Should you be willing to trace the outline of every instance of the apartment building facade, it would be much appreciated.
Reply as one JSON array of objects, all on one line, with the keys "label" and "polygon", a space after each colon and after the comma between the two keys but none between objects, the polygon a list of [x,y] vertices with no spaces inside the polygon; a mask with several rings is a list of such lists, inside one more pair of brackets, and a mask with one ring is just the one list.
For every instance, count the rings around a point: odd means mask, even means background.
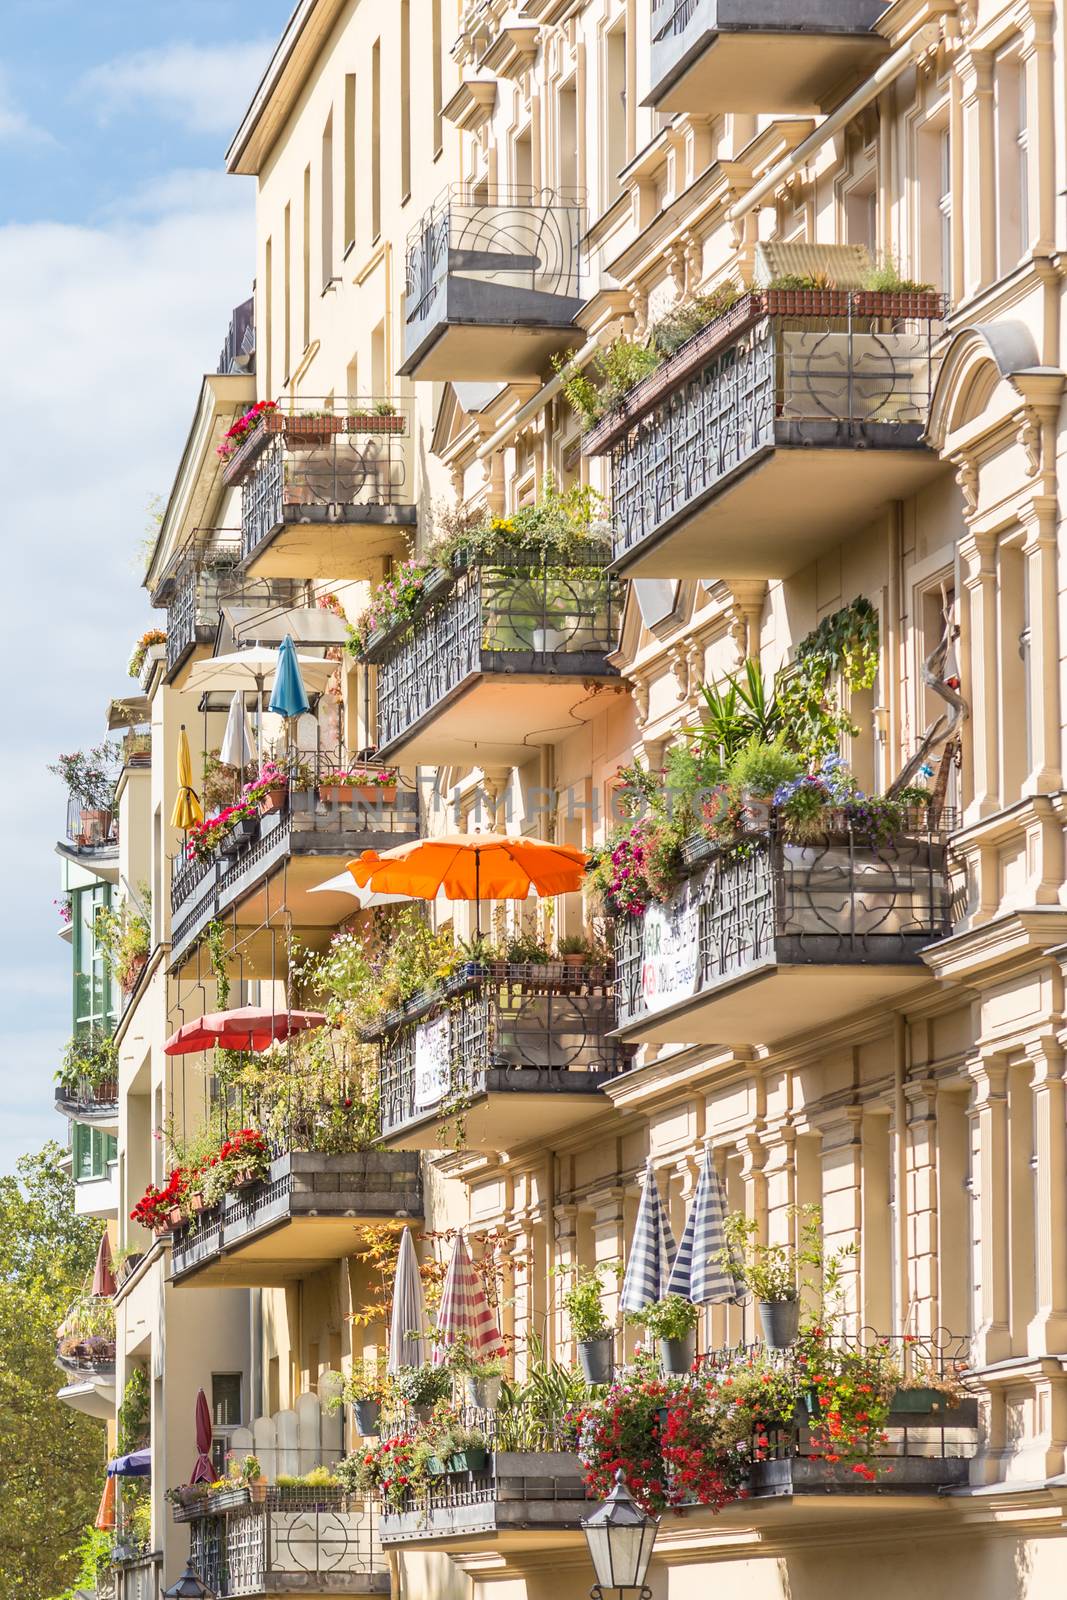
[{"label": "apartment building facade", "polygon": [[[856,1583],[995,1595],[1051,1592],[1062,1554],[1067,1389],[1067,1110],[1064,1103],[1060,488],[1064,14],[1048,0],[823,0],[809,8],[704,0],[346,0],[302,0],[227,154],[230,170],[257,180],[256,291],[200,395],[146,583],[168,623],[143,681],[152,759],[120,787],[118,894],[151,883],[152,954],[117,1018],[117,1240],[143,1254],[116,1294],[116,1396],[137,1366],[151,1383],[151,1540],[116,1569],[128,1595],[175,1581],[187,1557],[217,1592],[489,1596],[589,1588],[585,1495],[572,1451],[452,1483],[412,1508],[343,1505],[296,1486],[265,1504],[166,1503],[193,1466],[196,1391],[210,1398],[218,1453],[254,1451],[273,1486],[352,1450],[354,1418],[327,1405],[343,1374],[384,1347],[372,1232],[383,1220],[412,1220],[428,1260],[455,1227],[490,1255],[500,1326],[520,1381],[540,1358],[578,1359],[562,1293],[577,1271],[626,1260],[650,1172],[679,1238],[708,1152],[728,1203],[773,1243],[794,1240],[799,1206],[819,1205],[827,1250],[842,1252],[842,1330],[966,1359],[966,1397],[954,1420],[891,1428],[894,1459],[879,1483],[842,1485],[813,1461],[726,1509],[663,1515],[648,1583],[675,1600],[706,1587],[783,1596]],[[837,751],[867,795],[910,777],[935,797],[921,835],[820,852],[760,828],[739,853],[689,841],[655,909],[607,920],[587,897],[432,906],[433,927],[461,941],[611,936],[615,973],[505,962],[364,1027],[357,1058],[378,1082],[375,1148],[326,1147],[302,1078],[274,1123],[262,1180],[154,1239],[128,1215],[221,1102],[239,1127],[246,1103],[204,1056],[164,1054],[164,1040],[214,1009],[297,1005],[293,963],[322,955],[366,914],[324,883],[363,850],[475,826],[595,849],[619,821],[620,788],[659,775],[711,717],[704,690],[751,671],[787,684],[820,649],[842,712]],[[173,816],[180,733],[189,739],[195,784],[217,761],[236,687],[229,658],[272,649],[289,633],[320,690],[310,713],[283,726],[255,682],[254,752],[303,763],[305,777],[240,840],[191,860]],[[516,556],[508,533],[574,488],[590,488],[582,525],[608,548]],[[349,628],[412,561],[425,597],[346,651]],[[752,1302],[702,1312],[700,1351],[751,1346],[759,1330]],[[395,797],[361,809],[329,781],[359,763],[396,770]],[[498,529],[431,582],[432,554],[460,526]],[[445,1027],[449,1094],[418,1066]],[[256,402],[276,402],[276,419],[225,439]],[[320,1112],[348,1104],[334,1077],[320,1076]],[[862,673],[833,641],[862,638]]]}]

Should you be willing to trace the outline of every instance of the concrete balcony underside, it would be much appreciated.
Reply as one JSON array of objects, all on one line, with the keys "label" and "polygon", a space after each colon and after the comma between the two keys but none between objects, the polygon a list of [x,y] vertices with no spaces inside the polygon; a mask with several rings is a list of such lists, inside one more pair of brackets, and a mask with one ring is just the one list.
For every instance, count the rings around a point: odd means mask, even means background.
[{"label": "concrete balcony underside", "polygon": [[175,1234],[171,1258],[172,1280],[199,1287],[268,1287],[288,1284],[350,1254],[359,1224],[394,1218],[419,1218],[422,1214],[422,1191],[418,1156],[405,1153],[364,1152],[341,1155],[294,1151],[274,1159],[266,1180],[243,1191],[226,1195],[219,1207],[201,1213]]},{"label": "concrete balcony underside", "polygon": [[930,981],[921,953],[949,930],[949,893],[944,844],[937,835],[907,836],[877,845],[850,835],[800,847],[770,835],[755,835],[740,845],[712,852],[712,863],[680,884],[667,904],[620,923],[616,949],[619,1038],[629,1043],[662,1042],[735,1046],[777,1042],[866,1010],[898,1006]]},{"label": "concrete balcony underside", "polygon": [[885,7],[885,0],[811,0],[804,6],[793,0],[652,0],[650,86],[644,102],[663,112],[775,112],[800,113],[822,111],[839,99],[851,81],[873,69],[888,49],[887,41],[870,30]]},{"label": "concrete balcony underside", "polygon": [[[356,801],[349,805],[319,800],[313,790],[292,792],[285,810],[261,818],[256,836],[231,855],[220,855],[208,863],[191,863],[180,868],[172,883],[171,967],[179,967],[208,923],[227,911],[257,927],[267,921],[258,891],[269,893],[269,884],[284,867],[284,900],[295,927],[305,930],[334,928],[339,918],[339,896],[314,893],[316,887],[364,849],[387,849],[417,838],[417,802],[414,793],[401,792],[394,803]],[[281,909],[281,889],[271,903],[269,910]]]},{"label": "concrete balcony underside", "polygon": [[401,558],[408,553],[417,523],[416,507],[401,505],[352,505],[308,506],[287,504],[246,560],[245,570],[254,577],[307,580],[332,579],[365,580],[377,576],[383,558]]}]

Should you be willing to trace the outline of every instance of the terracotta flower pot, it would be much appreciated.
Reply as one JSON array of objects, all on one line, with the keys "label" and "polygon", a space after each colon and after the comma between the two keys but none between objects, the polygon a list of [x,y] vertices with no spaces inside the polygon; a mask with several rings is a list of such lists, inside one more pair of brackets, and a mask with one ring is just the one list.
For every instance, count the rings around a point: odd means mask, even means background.
[{"label": "terracotta flower pot", "polygon": [[352,791],[356,798],[365,803],[378,803],[391,804],[395,802],[397,793],[397,785],[371,784],[369,785],[355,785]]},{"label": "terracotta flower pot", "polygon": [[283,809],[287,792],[287,784],[278,784],[270,787],[261,803],[261,808],[264,814],[278,813]]},{"label": "terracotta flower pot", "polygon": [[122,993],[127,996],[134,990],[148,962],[148,955],[139,955],[132,958],[129,968],[121,985]]},{"label": "terracotta flower pot", "polygon": [[164,1222],[157,1223],[153,1226],[152,1231],[155,1238],[162,1238],[169,1235],[173,1232],[174,1224],[168,1220]]},{"label": "terracotta flower pot", "polygon": [[351,784],[331,783],[319,783],[318,792],[320,800],[327,803],[346,804],[351,804],[353,797],[353,788]]},{"label": "terracotta flower pot", "polygon": [[259,1174],[251,1169],[240,1169],[233,1177],[230,1184],[231,1188],[237,1190],[249,1187],[260,1181]]},{"label": "terracotta flower pot", "polygon": [[183,1207],[179,1206],[171,1206],[169,1214],[170,1226],[174,1228],[181,1226],[185,1220],[185,1213]]},{"label": "terracotta flower pot", "polygon": [[205,1208],[204,1196],[200,1193],[194,1193],[189,1196],[189,1201],[191,1208],[194,1213],[202,1212]]}]

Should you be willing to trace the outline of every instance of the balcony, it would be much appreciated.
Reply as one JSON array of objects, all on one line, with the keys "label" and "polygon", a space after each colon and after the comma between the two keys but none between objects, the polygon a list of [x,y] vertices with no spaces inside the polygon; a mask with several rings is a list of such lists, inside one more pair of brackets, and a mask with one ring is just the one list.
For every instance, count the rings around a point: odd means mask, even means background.
[{"label": "balcony", "polygon": [[[113,1557],[112,1570],[114,1600],[156,1600],[160,1592],[163,1570],[163,1552],[151,1552],[128,1556],[130,1557]],[[98,1597],[102,1593],[98,1587]]]},{"label": "balcony", "polygon": [[664,906],[651,906],[643,917],[623,917],[617,926],[616,958],[619,1037],[628,1041],[735,1045],[774,1042],[864,1009],[898,1005],[927,980],[921,951],[950,932],[950,891],[945,833],[916,832],[876,845],[846,830],[813,844],[791,844],[772,830],[719,849],[700,841],[707,864],[697,864]]},{"label": "balcony", "polygon": [[580,244],[584,213],[579,199],[546,191],[497,192],[495,196],[455,185],[447,190],[408,236],[403,375],[423,380],[473,381],[532,379],[543,373],[553,353],[579,341],[580,333],[571,326],[583,303],[580,284]]},{"label": "balcony", "polygon": [[531,744],[550,741],[574,723],[571,714],[579,685],[617,685],[618,671],[606,658],[616,648],[622,610],[621,587],[605,570],[603,549],[590,547],[586,564],[561,569],[520,550],[502,550],[492,557],[458,566],[430,595],[415,619],[380,637],[362,658],[377,664],[377,738],[380,757],[469,765],[479,747],[490,753],[493,763],[518,762],[528,758]]},{"label": "balcony", "polygon": [[55,1090],[55,1107],[57,1111],[75,1121],[100,1128],[104,1131],[118,1133],[118,1083],[114,1078],[96,1082],[83,1077],[58,1084]]},{"label": "balcony", "polygon": [[503,1150],[605,1117],[609,1107],[599,1091],[629,1065],[629,1051],[608,1036],[614,1020],[613,988],[603,969],[472,963],[440,989],[425,992],[400,1013],[389,1013],[368,1036],[379,1040],[381,1133],[383,1140],[406,1149],[434,1149],[450,1143]]},{"label": "balcony", "polygon": [[817,0],[803,7],[794,0],[652,0],[650,86],[645,103],[662,112],[706,112],[711,105],[719,112],[819,112],[837,102],[852,81],[870,71],[887,51],[887,41],[871,31],[887,0]]},{"label": "balcony", "polygon": [[72,795],[68,800],[66,818],[65,839],[57,846],[59,853],[86,867],[96,876],[116,883],[118,878],[118,819],[111,810],[87,809]]},{"label": "balcony", "polygon": [[[288,789],[280,810],[260,816],[242,835],[234,834],[210,860],[188,861],[182,853],[174,858],[171,887],[171,964],[179,965],[203,927],[233,906],[240,922],[240,907],[285,865],[285,906],[300,929],[332,928],[338,919],[336,898],[311,892],[329,875],[330,860],[343,862],[369,848],[386,849],[414,839],[419,829],[416,794],[400,790],[392,800],[322,799],[317,786]],[[329,780],[330,763],[324,759],[308,764],[323,783]],[[248,912],[254,925],[264,922],[263,907],[257,904]]]},{"label": "balcony", "polygon": [[[236,1490],[213,1496],[211,1509],[176,1506],[175,1521],[189,1523],[191,1564],[201,1578],[218,1597],[302,1594],[389,1594],[389,1565],[381,1550],[372,1504],[350,1499],[335,1489],[268,1488],[262,1501],[250,1502],[248,1490]],[[215,1509],[220,1501],[228,1502],[227,1509]]]},{"label": "balcony", "polygon": [[585,452],[611,455],[614,569],[626,577],[788,577],[870,521],[888,500],[908,497],[940,470],[937,456],[922,442],[934,374],[933,343],[944,302],[936,295],[768,290],[747,294],[685,344],[586,435]]},{"label": "balcony", "polygon": [[116,1393],[115,1378],[115,1314],[110,1298],[84,1295],[77,1298],[57,1331],[55,1360],[67,1379],[56,1397],[80,1413],[104,1420],[113,1420]]},{"label": "balcony", "polygon": [[241,556],[245,571],[258,578],[317,579],[365,579],[376,575],[381,559],[405,554],[416,520],[409,416],[386,401],[344,400],[319,413],[272,411],[246,438],[226,466],[227,480],[243,482]]},{"label": "balcony", "polygon": [[241,1191],[226,1194],[220,1205],[201,1212],[173,1236],[171,1263],[172,1279],[202,1287],[230,1286],[261,1287],[285,1285],[351,1253],[354,1226],[357,1222],[422,1216],[422,1194],[418,1155],[370,1151],[340,1154],[293,1150],[275,1157],[266,1178]]},{"label": "balcony", "polygon": [[579,1519],[588,1515],[591,1508],[584,1484],[582,1467],[576,1455],[560,1451],[514,1452],[494,1451],[486,1471],[443,1476],[429,1491],[412,1497],[409,1508],[383,1510],[379,1516],[382,1546],[432,1544],[467,1541],[473,1536],[507,1536],[509,1548],[546,1549],[569,1540],[570,1533],[578,1533]]}]

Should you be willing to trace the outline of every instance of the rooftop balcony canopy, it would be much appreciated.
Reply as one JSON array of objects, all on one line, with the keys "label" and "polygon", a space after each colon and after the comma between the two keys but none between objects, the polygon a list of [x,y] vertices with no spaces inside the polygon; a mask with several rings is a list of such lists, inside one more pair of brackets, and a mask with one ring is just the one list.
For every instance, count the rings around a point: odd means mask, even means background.
[{"label": "rooftop balcony canopy", "polygon": [[608,1037],[614,1017],[613,991],[603,969],[471,963],[449,983],[383,1019],[373,1033],[379,1042],[381,1131],[384,1142],[404,1149],[437,1148],[450,1143],[503,1150],[603,1117],[609,1108],[599,1091],[628,1065],[629,1051]]},{"label": "rooftop balcony canopy", "polygon": [[403,375],[423,379],[479,382],[537,377],[553,353],[578,341],[580,334],[571,325],[582,304],[579,255],[584,211],[578,197],[551,191],[492,191],[456,185],[446,190],[408,237]]},{"label": "rooftop balcony canopy", "polygon": [[373,576],[382,557],[404,554],[415,521],[410,419],[405,409],[383,399],[342,398],[319,402],[301,399],[301,410],[274,408],[246,434],[227,461],[226,480],[243,483],[241,557],[246,572],[258,578],[319,579],[358,579]]},{"label": "rooftop balcony canopy", "polygon": [[621,613],[621,587],[604,569],[604,550],[591,547],[586,561],[566,568],[554,567],[542,556],[510,549],[456,567],[427,588],[427,600],[415,619],[378,638],[363,658],[377,663],[377,736],[380,757],[470,764],[475,748],[490,752],[494,762],[524,760],[532,743],[557,737],[559,727],[570,725],[577,685],[593,681],[618,682],[618,673],[606,657],[616,647]]},{"label": "rooftop balcony canopy", "polygon": [[[422,1215],[422,1192],[417,1154],[370,1151],[328,1155],[320,1151],[293,1149],[275,1157],[264,1180],[225,1195],[219,1205],[196,1214],[174,1237],[171,1260],[173,1280],[200,1287],[235,1286],[270,1287],[294,1281],[350,1254],[356,1223]],[[321,1116],[329,1116],[330,1106],[322,1104]]]},{"label": "rooftop balcony canopy", "polygon": [[909,496],[938,471],[938,457],[922,442],[934,373],[933,336],[944,306],[939,295],[769,289],[748,294],[694,336],[593,428],[583,444],[587,454],[611,454],[615,570],[628,577],[787,577],[866,524],[888,500]]},{"label": "rooftop balcony canopy", "polygon": [[662,112],[811,112],[825,109],[840,98],[851,81],[872,69],[888,48],[886,41],[871,31],[887,0],[727,0],[651,0],[651,52],[649,93],[644,101]]},{"label": "rooftop balcony canopy", "polygon": [[[262,905],[251,904],[245,916],[245,904],[285,868],[284,905],[296,929],[333,928],[338,920],[342,903],[336,896],[313,891],[348,859],[368,848],[386,849],[413,840],[418,834],[417,796],[411,791],[382,788],[369,798],[330,783],[343,759],[314,754],[300,759],[300,785],[292,782],[275,809],[239,826],[208,859],[190,860],[181,851],[173,860],[171,887],[171,964],[180,966],[203,927],[228,910],[239,923],[250,919],[254,926],[266,921]],[[282,906],[281,890],[272,902],[275,912]]]},{"label": "rooftop balcony canopy", "polygon": [[622,918],[617,928],[616,959],[619,1036],[625,1040],[728,1045],[771,1043],[862,1010],[900,1002],[925,980],[921,950],[950,931],[950,896],[945,835],[920,831],[878,844],[845,830],[813,844],[791,844],[773,830],[720,849],[707,848],[706,865],[697,865],[664,906],[650,906],[643,917]]},{"label": "rooftop balcony canopy", "polygon": [[[249,1490],[233,1490],[213,1496],[210,1508],[175,1508],[175,1521],[190,1522],[190,1561],[198,1574],[218,1597],[348,1594],[353,1595],[389,1594],[389,1565],[380,1548],[372,1505],[349,1500],[337,1490],[269,1487],[263,1500],[249,1503]],[[214,1509],[220,1502],[230,1502],[225,1509]]]}]

